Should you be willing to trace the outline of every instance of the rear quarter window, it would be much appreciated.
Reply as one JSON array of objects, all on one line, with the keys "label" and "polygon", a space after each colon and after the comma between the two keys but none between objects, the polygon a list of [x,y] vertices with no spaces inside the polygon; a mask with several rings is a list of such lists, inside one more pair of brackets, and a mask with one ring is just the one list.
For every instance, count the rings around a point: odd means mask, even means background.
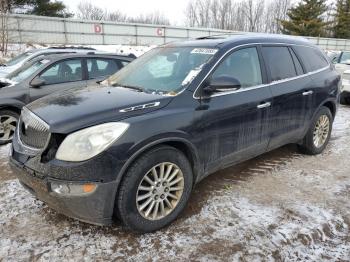
[{"label": "rear quarter window", "polygon": [[302,61],[305,67],[307,72],[312,72],[327,67],[329,64],[327,60],[320,50],[319,50],[315,48],[300,46],[294,46],[293,48],[296,52],[298,56]]}]

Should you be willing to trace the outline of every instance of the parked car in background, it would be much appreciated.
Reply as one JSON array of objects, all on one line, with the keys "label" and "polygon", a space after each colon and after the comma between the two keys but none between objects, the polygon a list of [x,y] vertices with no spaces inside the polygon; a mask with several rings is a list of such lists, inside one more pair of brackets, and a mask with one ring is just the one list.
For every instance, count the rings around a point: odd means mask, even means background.
[{"label": "parked car in background", "polygon": [[133,60],[133,58],[117,55],[110,55],[92,54],[88,55],[78,54],[63,54],[58,56],[54,55],[37,58],[32,61],[27,63],[16,71],[8,75],[7,79],[0,79],[0,145],[5,144],[11,141],[15,130],[21,109],[24,105],[44,96],[54,92],[61,91],[76,87],[83,87],[103,80],[117,71]]},{"label": "parked car in background", "polygon": [[336,63],[337,59],[338,59],[341,52],[339,51],[332,51],[326,50],[325,52],[329,59],[332,63]]},{"label": "parked car in background", "polygon": [[341,97],[341,103],[346,104],[350,104],[350,51],[344,51],[339,54],[339,55],[334,61],[336,69],[342,76],[342,80]]},{"label": "parked car in background", "polygon": [[37,58],[42,56],[58,54],[73,53],[84,53],[95,52],[95,48],[81,47],[49,47],[51,48],[37,49],[33,49],[25,52],[15,57],[7,62],[7,63],[0,65],[0,77],[5,77],[19,68],[26,63],[31,61]]},{"label": "parked car in background", "polygon": [[212,36],[207,39],[173,43],[152,50],[98,85],[57,93],[38,100],[23,108],[19,124],[13,140],[10,160],[13,170],[25,188],[59,212],[86,222],[97,224],[111,224],[113,216],[119,218],[127,227],[139,232],[150,232],[161,228],[172,222],[184,209],[194,185],[206,176],[216,171],[264,153],[289,143],[297,143],[302,152],[314,155],[322,152],[330,139],[333,121],[336,113],[340,82],[340,76],[321,50],[307,41],[299,38],[265,35],[244,34],[231,36]]}]

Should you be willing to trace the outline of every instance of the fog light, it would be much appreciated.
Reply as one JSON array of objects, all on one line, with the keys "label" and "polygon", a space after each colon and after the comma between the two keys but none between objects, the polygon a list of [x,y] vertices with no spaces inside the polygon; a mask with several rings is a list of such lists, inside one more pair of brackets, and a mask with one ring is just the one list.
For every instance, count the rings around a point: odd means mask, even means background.
[{"label": "fog light", "polygon": [[51,182],[51,190],[57,194],[62,195],[76,196],[88,194],[92,193],[96,190],[97,186],[96,184],[86,183],[88,184],[73,184],[63,183]]}]

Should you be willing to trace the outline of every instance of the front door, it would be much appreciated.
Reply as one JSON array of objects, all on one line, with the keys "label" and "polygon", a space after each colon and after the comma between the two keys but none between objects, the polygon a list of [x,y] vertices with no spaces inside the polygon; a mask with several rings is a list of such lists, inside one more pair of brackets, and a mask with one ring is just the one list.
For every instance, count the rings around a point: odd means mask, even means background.
[{"label": "front door", "polygon": [[200,99],[201,105],[197,111],[198,131],[198,136],[202,138],[202,142],[198,145],[201,157],[206,165],[206,173],[210,173],[222,168],[246,159],[253,157],[266,151],[269,140],[269,131],[267,125],[270,113],[271,95],[269,87],[264,85],[265,79],[262,69],[259,55],[257,47],[253,46],[234,51],[224,59],[209,78],[214,78],[222,76],[228,76],[236,78],[241,83],[241,88],[234,91],[215,93],[209,97]]}]

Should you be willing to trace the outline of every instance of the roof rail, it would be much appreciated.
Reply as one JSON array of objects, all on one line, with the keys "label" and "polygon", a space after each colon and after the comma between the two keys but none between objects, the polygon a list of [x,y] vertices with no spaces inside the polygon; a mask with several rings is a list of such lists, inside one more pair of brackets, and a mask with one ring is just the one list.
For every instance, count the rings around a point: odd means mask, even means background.
[{"label": "roof rail", "polygon": [[50,49],[75,49],[90,50],[96,50],[95,48],[80,46],[54,46],[47,48]]},{"label": "roof rail", "polygon": [[237,35],[241,35],[246,34],[248,33],[238,32],[229,32],[227,33],[220,34],[205,36],[196,38],[196,40],[215,39],[224,39]]},{"label": "roof rail", "polygon": [[223,35],[214,35],[206,36],[195,38],[197,40],[214,39],[222,39],[227,38],[227,35],[225,34],[221,34]]}]

